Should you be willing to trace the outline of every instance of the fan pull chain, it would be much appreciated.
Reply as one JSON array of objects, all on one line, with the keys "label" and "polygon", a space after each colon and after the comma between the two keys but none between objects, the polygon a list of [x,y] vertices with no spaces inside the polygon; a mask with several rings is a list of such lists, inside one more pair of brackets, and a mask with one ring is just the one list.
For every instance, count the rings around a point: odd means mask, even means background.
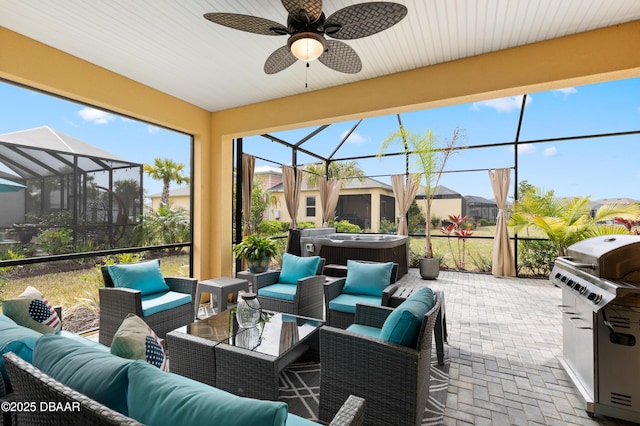
[{"label": "fan pull chain", "polygon": [[308,88],[308,70],[310,66],[308,61],[306,64],[305,71],[305,88]]}]

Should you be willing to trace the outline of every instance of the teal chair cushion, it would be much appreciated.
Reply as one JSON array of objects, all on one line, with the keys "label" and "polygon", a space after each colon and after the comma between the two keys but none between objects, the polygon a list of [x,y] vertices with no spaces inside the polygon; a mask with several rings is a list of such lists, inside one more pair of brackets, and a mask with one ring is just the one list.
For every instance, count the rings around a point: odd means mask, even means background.
[{"label": "teal chair cushion", "polygon": [[121,358],[99,349],[59,335],[48,334],[42,336],[36,343],[33,353],[33,365],[54,379],[108,407],[125,415],[128,415],[127,393],[128,379],[127,370],[132,361]]},{"label": "teal chair cushion", "polygon": [[267,297],[284,300],[294,301],[296,293],[297,288],[297,284],[291,284],[277,283],[258,289],[258,295],[262,297]]},{"label": "teal chair cushion", "polygon": [[146,295],[143,294],[141,298],[142,317],[148,316],[192,302],[190,294],[169,291],[161,293],[154,293]]},{"label": "teal chair cushion", "polygon": [[286,284],[297,284],[298,280],[310,276],[317,275],[318,269],[321,259],[319,256],[305,257],[301,257],[286,253],[284,253],[282,261],[282,266],[278,282]]},{"label": "teal chair cushion", "polygon": [[329,302],[329,309],[337,311],[347,313],[355,314],[357,303],[377,306],[381,306],[382,302],[382,298],[378,296],[360,295],[346,294],[342,293]]},{"label": "teal chair cushion", "polygon": [[21,358],[28,362],[32,362],[32,354],[36,342],[42,335],[41,333],[29,328],[17,324],[12,320],[4,315],[0,315],[0,374],[4,382],[7,393],[10,393],[12,390],[6,370],[2,360],[2,355],[9,352],[13,352]]},{"label": "teal chair cushion", "polygon": [[342,292],[349,294],[361,294],[381,297],[384,288],[390,285],[393,262],[381,263],[366,263],[347,260],[347,275],[345,284]]},{"label": "teal chair cushion", "polygon": [[230,426],[261,425],[284,425],[288,414],[287,403],[258,400],[241,397],[173,373],[164,373],[158,369],[142,361],[136,361],[129,367],[129,385],[128,389],[129,407],[129,416],[145,424],[160,426],[193,425],[205,424]]},{"label": "teal chair cushion", "polygon": [[380,338],[381,329],[376,327],[363,325],[359,324],[352,324],[345,330],[352,332],[370,337],[376,338]]},{"label": "teal chair cushion", "polygon": [[111,265],[107,268],[115,287],[123,287],[141,291],[142,295],[146,295],[171,290],[166,283],[160,270],[159,261],[158,259],[150,261],[127,264]]},{"label": "teal chair cushion", "polygon": [[410,347],[415,347],[422,323],[424,315],[433,308],[435,301],[433,291],[429,288],[421,288],[396,308],[386,319],[381,330],[380,338],[390,342],[399,344]]}]

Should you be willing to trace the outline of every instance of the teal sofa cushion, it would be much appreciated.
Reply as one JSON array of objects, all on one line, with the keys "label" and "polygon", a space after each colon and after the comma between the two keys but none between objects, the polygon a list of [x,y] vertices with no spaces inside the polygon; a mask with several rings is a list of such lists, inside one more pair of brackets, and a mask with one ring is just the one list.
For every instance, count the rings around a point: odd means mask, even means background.
[{"label": "teal sofa cushion", "polygon": [[433,291],[429,288],[421,288],[396,308],[386,319],[381,330],[380,338],[390,342],[399,344],[410,347],[415,347],[422,323],[424,315],[433,308],[435,301]]},{"label": "teal sofa cushion", "polygon": [[12,320],[4,315],[0,315],[0,374],[4,382],[7,393],[10,393],[12,390],[6,370],[2,360],[2,355],[11,351],[29,363],[32,361],[32,355],[35,344],[42,334],[34,330],[17,324]]},{"label": "teal sofa cushion", "polygon": [[278,281],[281,283],[290,284],[297,284],[298,280],[310,276],[316,275],[321,259],[319,256],[303,257],[296,256],[288,253],[284,253],[282,261],[282,267]]},{"label": "teal sofa cushion", "polygon": [[317,423],[312,421],[298,416],[293,414],[289,414],[286,420],[285,426],[316,426],[319,424]]},{"label": "teal sofa cushion", "polygon": [[352,324],[345,330],[352,332],[370,337],[376,338],[380,338],[381,329],[376,327],[358,324]]},{"label": "teal sofa cushion", "polygon": [[60,336],[73,340],[86,346],[88,346],[106,353],[110,353],[110,348],[93,340],[84,337],[76,333],[74,333],[64,330],[60,331]]},{"label": "teal sofa cushion", "polygon": [[129,367],[129,385],[128,389],[129,409],[129,416],[145,424],[158,426],[195,425],[203,424],[233,426],[258,425],[284,425],[288,414],[287,403],[257,400],[241,397],[173,373],[164,373],[158,369],[142,361],[136,361]]},{"label": "teal sofa cushion", "polygon": [[357,303],[377,306],[381,306],[382,302],[381,296],[360,295],[350,294],[346,294],[342,293],[329,302],[329,308],[336,311],[355,314]]},{"label": "teal sofa cushion", "polygon": [[295,299],[296,292],[297,288],[297,284],[291,284],[277,283],[258,289],[258,295],[263,297],[267,297],[285,300],[292,301]]},{"label": "teal sofa cushion", "polygon": [[160,270],[159,260],[155,260],[128,264],[109,265],[108,270],[115,287],[123,287],[141,291],[142,295],[146,295],[170,290],[164,279]]},{"label": "teal sofa cushion", "polygon": [[342,292],[350,294],[361,294],[381,297],[384,288],[390,285],[393,262],[381,263],[366,263],[349,260],[347,260],[347,275],[344,287]]},{"label": "teal sofa cushion", "polygon": [[36,343],[33,354],[32,364],[54,379],[87,396],[125,415],[128,415],[127,402],[127,393],[128,379],[127,370],[132,361],[115,356],[96,348],[62,336],[48,334],[41,337]]},{"label": "teal sofa cushion", "polygon": [[141,305],[143,318],[154,314],[186,304],[191,303],[191,294],[169,291],[161,293],[154,293],[145,295],[143,294],[141,298]]}]

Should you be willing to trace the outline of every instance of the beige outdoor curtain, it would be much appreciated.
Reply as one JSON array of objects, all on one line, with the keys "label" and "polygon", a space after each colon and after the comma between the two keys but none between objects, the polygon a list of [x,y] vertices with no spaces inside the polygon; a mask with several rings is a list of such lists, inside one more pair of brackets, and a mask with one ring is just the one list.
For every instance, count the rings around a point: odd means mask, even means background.
[{"label": "beige outdoor curtain", "polygon": [[494,171],[489,170],[489,176],[494,196],[499,210],[498,211],[493,250],[492,269],[492,274],[498,276],[515,276],[515,271],[512,253],[509,238],[506,218],[504,213],[506,205],[508,192],[510,181],[510,169],[497,169]]},{"label": "beige outdoor curtain", "polygon": [[322,207],[323,223],[322,227],[327,227],[329,220],[333,219],[339,196],[341,184],[337,179],[328,179],[324,176],[320,176],[318,179],[320,194],[320,199]]},{"label": "beige outdoor curtain", "polygon": [[283,165],[282,168],[283,183],[284,195],[287,209],[291,218],[290,229],[293,229],[297,227],[297,216],[299,201],[299,197],[302,178],[301,174],[301,170],[297,170],[292,167]]},{"label": "beige outdoor curtain", "polygon": [[406,219],[406,214],[410,207],[414,199],[420,183],[421,175],[418,173],[410,173],[407,178],[407,187],[404,186],[404,175],[392,175],[391,179],[394,196],[399,210],[400,216],[397,233],[399,235],[408,235],[408,225]]},{"label": "beige outdoor curtain", "polygon": [[255,157],[247,154],[242,154],[242,213],[244,224],[243,231],[243,235],[246,236],[251,234],[251,207],[254,169],[255,161]]}]

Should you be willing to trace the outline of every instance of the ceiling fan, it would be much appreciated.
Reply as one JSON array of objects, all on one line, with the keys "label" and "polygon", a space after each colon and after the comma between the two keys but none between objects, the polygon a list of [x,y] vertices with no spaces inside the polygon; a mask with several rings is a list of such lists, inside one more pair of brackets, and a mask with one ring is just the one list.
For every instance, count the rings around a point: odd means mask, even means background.
[{"label": "ceiling fan", "polygon": [[[341,9],[326,18],[322,10],[322,0],[280,0],[288,13],[286,26],[271,20],[259,17],[232,13],[205,13],[204,17],[214,23],[239,30],[262,35],[290,35],[287,44],[273,52],[265,62],[264,69],[265,74],[274,74],[287,68],[298,60],[309,62],[317,59],[326,66],[334,70],[345,73],[358,73],[362,68],[362,63],[357,53],[347,44],[338,40],[350,40],[369,36],[389,28],[402,20],[407,15],[407,8],[403,5],[391,2],[371,2],[352,5]],[[326,40],[326,36],[337,40]]]}]

